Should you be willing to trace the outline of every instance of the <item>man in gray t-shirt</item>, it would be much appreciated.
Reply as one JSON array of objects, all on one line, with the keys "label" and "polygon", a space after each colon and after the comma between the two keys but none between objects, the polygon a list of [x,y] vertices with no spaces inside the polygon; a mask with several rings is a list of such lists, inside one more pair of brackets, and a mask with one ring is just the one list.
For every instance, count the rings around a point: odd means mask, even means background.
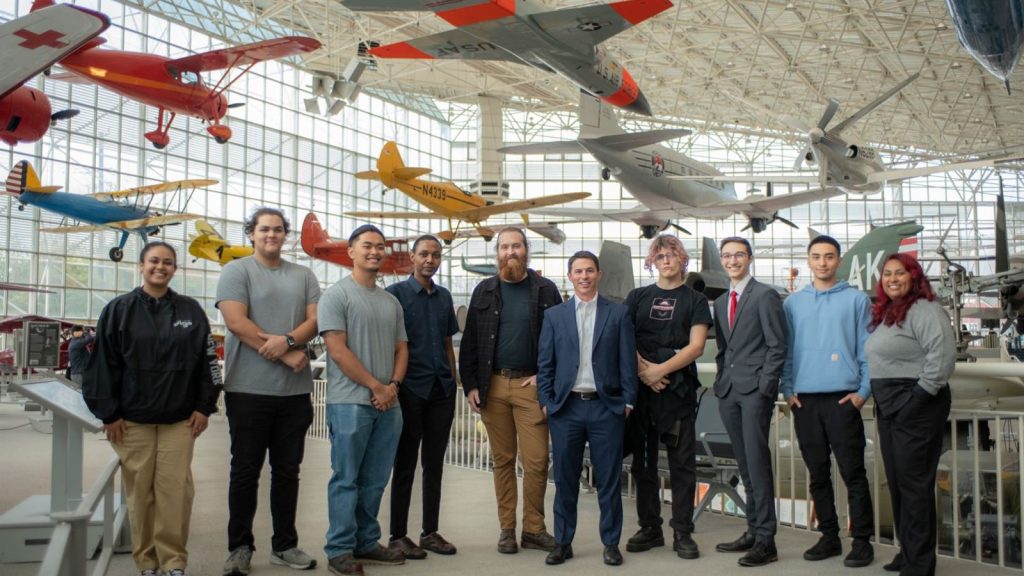
[{"label": "man in gray t-shirt", "polygon": [[318,280],[310,269],[281,259],[281,250],[290,228],[281,211],[260,207],[245,224],[245,230],[255,248],[253,256],[231,262],[223,269],[217,288],[216,303],[228,328],[225,352],[225,403],[231,439],[231,463],[229,489],[228,547],[231,552],[223,567],[224,576],[243,576],[249,573],[254,541],[252,528],[258,500],[258,485],[263,464],[268,452],[272,468],[270,496],[273,521],[271,562],[302,570],[314,567],[317,562],[299,549],[295,521],[299,483],[299,470],[303,456],[305,435],[314,415],[311,402],[312,380],[305,344],[316,335],[316,313],[320,293]]},{"label": "man in gray t-shirt", "polygon": [[328,353],[327,370],[327,418],[330,431],[332,474],[328,487],[329,526],[325,548],[331,571],[336,574],[362,574],[361,562],[380,564],[403,564],[406,556],[399,550],[380,545],[381,530],[377,517],[382,496],[390,476],[402,428],[402,414],[397,401],[397,391],[405,375],[408,358],[407,339],[402,308],[398,300],[375,283],[386,248],[383,234],[371,224],[356,229],[349,238],[349,254],[353,262],[353,273],[325,291],[318,310],[318,325]]}]

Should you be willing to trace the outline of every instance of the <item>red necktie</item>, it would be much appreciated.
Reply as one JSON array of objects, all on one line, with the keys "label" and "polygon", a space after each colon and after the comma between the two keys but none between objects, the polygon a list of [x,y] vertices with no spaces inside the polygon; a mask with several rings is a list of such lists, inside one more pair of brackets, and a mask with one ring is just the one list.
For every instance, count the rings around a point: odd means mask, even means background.
[{"label": "red necktie", "polygon": [[737,292],[734,289],[731,293],[729,305],[729,322],[730,330],[733,328],[735,320],[736,310],[737,306],[738,296]]}]

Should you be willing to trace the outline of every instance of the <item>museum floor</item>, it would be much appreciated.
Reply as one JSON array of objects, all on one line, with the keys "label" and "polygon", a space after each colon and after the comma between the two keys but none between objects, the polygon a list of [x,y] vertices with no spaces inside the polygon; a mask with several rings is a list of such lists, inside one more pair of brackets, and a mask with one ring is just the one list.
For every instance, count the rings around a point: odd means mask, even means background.
[{"label": "museum floor", "polygon": [[[597,530],[598,507],[595,494],[582,494],[579,527],[574,545],[575,557],[562,566],[546,567],[543,552],[527,550],[515,555],[499,555],[495,549],[498,530],[491,477],[486,473],[451,467],[445,471],[440,531],[458,547],[458,554],[449,558],[435,555],[397,567],[366,566],[367,575],[412,574],[419,576],[462,574],[510,575],[521,576],[534,570],[563,574],[605,574],[646,572],[666,574],[693,568],[705,574],[738,573],[737,556],[714,552],[714,543],[736,538],[745,526],[737,519],[707,513],[701,517],[695,539],[701,547],[702,558],[691,561],[678,559],[667,547],[640,554],[625,553],[625,565],[617,568],[603,566]],[[198,443],[193,464],[196,492],[191,533],[189,575],[219,576],[226,549],[228,446],[226,421],[215,417]],[[30,495],[46,493],[49,489],[50,437],[33,431],[20,407],[0,404],[0,510],[7,510]],[[300,499],[299,522],[300,545],[321,564],[310,574],[327,572],[322,549],[327,522],[326,485],[330,472],[328,443],[311,439],[307,444]],[[815,534],[781,527],[777,538],[781,561],[768,567],[748,569],[759,574],[815,575],[886,574],[880,567],[892,557],[894,548],[876,545],[876,561],[869,567],[855,570],[844,568],[840,557],[813,564],[802,559],[801,552],[816,541]],[[269,564],[270,519],[266,496],[269,474],[265,469],[260,507],[255,526],[257,545],[252,574],[260,576],[295,574],[294,570]],[[85,442],[85,486],[89,486],[113,453],[100,435],[87,435]],[[941,557],[937,574],[947,576],[966,574],[981,576],[1020,573]],[[35,575],[39,564],[0,564],[0,574],[7,576]],[[128,575],[135,573],[129,554],[115,556],[109,574]],[[625,505],[624,539],[635,530],[635,512],[630,504]],[[419,499],[414,494],[410,526],[417,526]],[[387,494],[380,514],[386,528],[388,514]],[[554,488],[548,490],[549,515]]]}]

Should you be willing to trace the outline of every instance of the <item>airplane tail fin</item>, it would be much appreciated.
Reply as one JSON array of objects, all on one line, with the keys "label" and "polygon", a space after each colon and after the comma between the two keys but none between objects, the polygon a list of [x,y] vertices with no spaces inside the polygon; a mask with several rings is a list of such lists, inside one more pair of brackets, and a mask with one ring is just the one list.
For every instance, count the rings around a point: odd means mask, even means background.
[{"label": "airplane tail fin", "polygon": [[995,254],[995,269],[996,273],[1009,271],[1009,255],[1004,196],[1003,189],[1003,182],[1001,174],[997,174],[999,178],[999,193],[997,197],[995,224],[995,239],[996,243]]},{"label": "airplane tail fin", "polygon": [[[394,187],[393,180],[409,180],[430,173],[431,168],[406,167],[399,152],[397,145],[394,141],[388,141],[383,147],[377,162],[377,173],[376,178],[382,181],[388,187]],[[365,173],[359,173],[356,177],[367,178],[373,178]]]},{"label": "airplane tail fin", "polygon": [[53,0],[34,0],[30,12],[34,12],[38,10],[52,6],[53,6],[57,3]]},{"label": "airplane tail fin", "polygon": [[330,241],[329,235],[322,227],[318,219],[313,212],[309,212],[304,219],[301,234],[301,243],[303,251],[311,257],[315,257],[314,252],[316,245],[322,243]]},{"label": "airplane tail fin", "polygon": [[17,196],[29,189],[37,188],[41,188],[41,184],[37,175],[32,166],[28,161],[22,160],[15,164],[8,176],[6,181],[5,192],[12,195]]},{"label": "airplane tail fin", "polygon": [[609,135],[625,133],[618,122],[613,109],[594,96],[581,90],[578,111],[580,122],[580,138],[596,138]]},{"label": "airplane tail fin", "polygon": [[635,286],[635,279],[630,247],[624,244],[606,240],[602,243],[599,257],[603,272],[599,284],[599,291],[601,295],[609,298],[616,302],[623,302],[628,294]]},{"label": "airplane tail fin", "polygon": [[714,238],[704,237],[703,239],[701,259],[701,271],[706,272],[720,272],[725,273],[725,269],[721,264],[720,253]]}]

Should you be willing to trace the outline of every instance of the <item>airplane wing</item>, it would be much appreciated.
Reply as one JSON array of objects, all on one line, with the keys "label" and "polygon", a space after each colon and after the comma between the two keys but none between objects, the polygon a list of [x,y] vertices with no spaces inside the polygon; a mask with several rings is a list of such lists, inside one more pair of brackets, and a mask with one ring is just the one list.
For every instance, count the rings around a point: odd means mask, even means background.
[{"label": "airplane wing", "polygon": [[[757,195],[734,201],[720,203],[713,205],[712,210],[728,210],[745,213],[755,212],[766,212],[771,213],[791,207],[842,195],[843,191],[838,188],[817,188],[804,191],[768,196]],[[704,209],[703,207],[696,210],[699,217],[699,211]]]},{"label": "airplane wing", "polygon": [[223,240],[223,238],[207,221],[200,219],[195,222],[194,226],[198,234],[206,235],[209,238],[219,240]]},{"label": "airplane wing", "polygon": [[543,154],[575,154],[587,152],[578,140],[563,141],[515,145],[509,145],[497,149],[498,153],[505,154],[538,155]]},{"label": "airplane wing", "polygon": [[238,66],[249,66],[258,62],[294,56],[299,54],[312,52],[320,48],[320,42],[312,38],[296,36],[279,38],[197,54],[170,61],[165,64],[168,68],[197,72],[217,70]]},{"label": "airplane wing", "polygon": [[74,226],[65,226],[46,228],[41,228],[40,232],[59,233],[63,233],[94,232],[101,232],[109,230],[103,226],[83,225],[76,225]]},{"label": "airplane wing", "polygon": [[666,141],[689,136],[692,132],[687,129],[656,129],[642,132],[615,134],[595,138],[595,142],[604,147],[620,151],[624,151],[639,147],[653,145]]},{"label": "airplane wing", "polygon": [[100,200],[106,200],[123,197],[135,196],[141,194],[155,194],[176,191],[182,189],[202,187],[210,186],[218,183],[218,180],[200,179],[185,180],[175,181],[143,186],[118,191],[93,193],[92,196]]},{"label": "airplane wing", "polygon": [[133,230],[156,226],[163,226],[203,218],[199,215],[183,213],[185,214],[168,214],[156,216],[151,216],[137,219],[106,223],[104,226],[122,230]]},{"label": "airplane wing", "polygon": [[543,196],[537,198],[504,202],[460,211],[455,214],[458,218],[469,221],[482,221],[493,215],[515,212],[521,212],[536,208],[572,202],[589,197],[591,193],[583,192]]},{"label": "airplane wing", "polygon": [[875,173],[868,177],[869,182],[893,181],[957,170],[967,170],[997,166],[997,165],[1021,160],[1021,157],[1010,157],[970,161],[918,168],[904,169],[893,169]]},{"label": "airplane wing", "polygon": [[496,60],[522,63],[520,59],[498,46],[460,29],[456,28],[431,35],[377,47],[370,50],[371,55],[381,58],[474,60]]},{"label": "airplane wing", "polygon": [[0,25],[0,53],[4,53],[4,64],[0,68],[0,99],[39,73],[78,49],[104,31],[110,24],[109,18],[103,14],[71,5],[57,5],[38,10]]},{"label": "airplane wing", "polygon": [[796,175],[786,176],[782,175],[778,176],[764,175],[721,175],[717,176],[703,175],[666,175],[666,179],[713,182],[752,183],[790,183],[817,184],[821,178],[816,175]]},{"label": "airplane wing", "polygon": [[594,4],[546,12],[532,15],[531,19],[545,32],[561,42],[571,45],[587,44],[595,46],[631,27],[660,13],[673,5],[670,0],[626,0],[609,4]]},{"label": "airplane wing", "polygon": [[393,212],[371,211],[352,211],[345,214],[348,216],[359,218],[386,219],[445,219],[445,217],[433,212]]}]

